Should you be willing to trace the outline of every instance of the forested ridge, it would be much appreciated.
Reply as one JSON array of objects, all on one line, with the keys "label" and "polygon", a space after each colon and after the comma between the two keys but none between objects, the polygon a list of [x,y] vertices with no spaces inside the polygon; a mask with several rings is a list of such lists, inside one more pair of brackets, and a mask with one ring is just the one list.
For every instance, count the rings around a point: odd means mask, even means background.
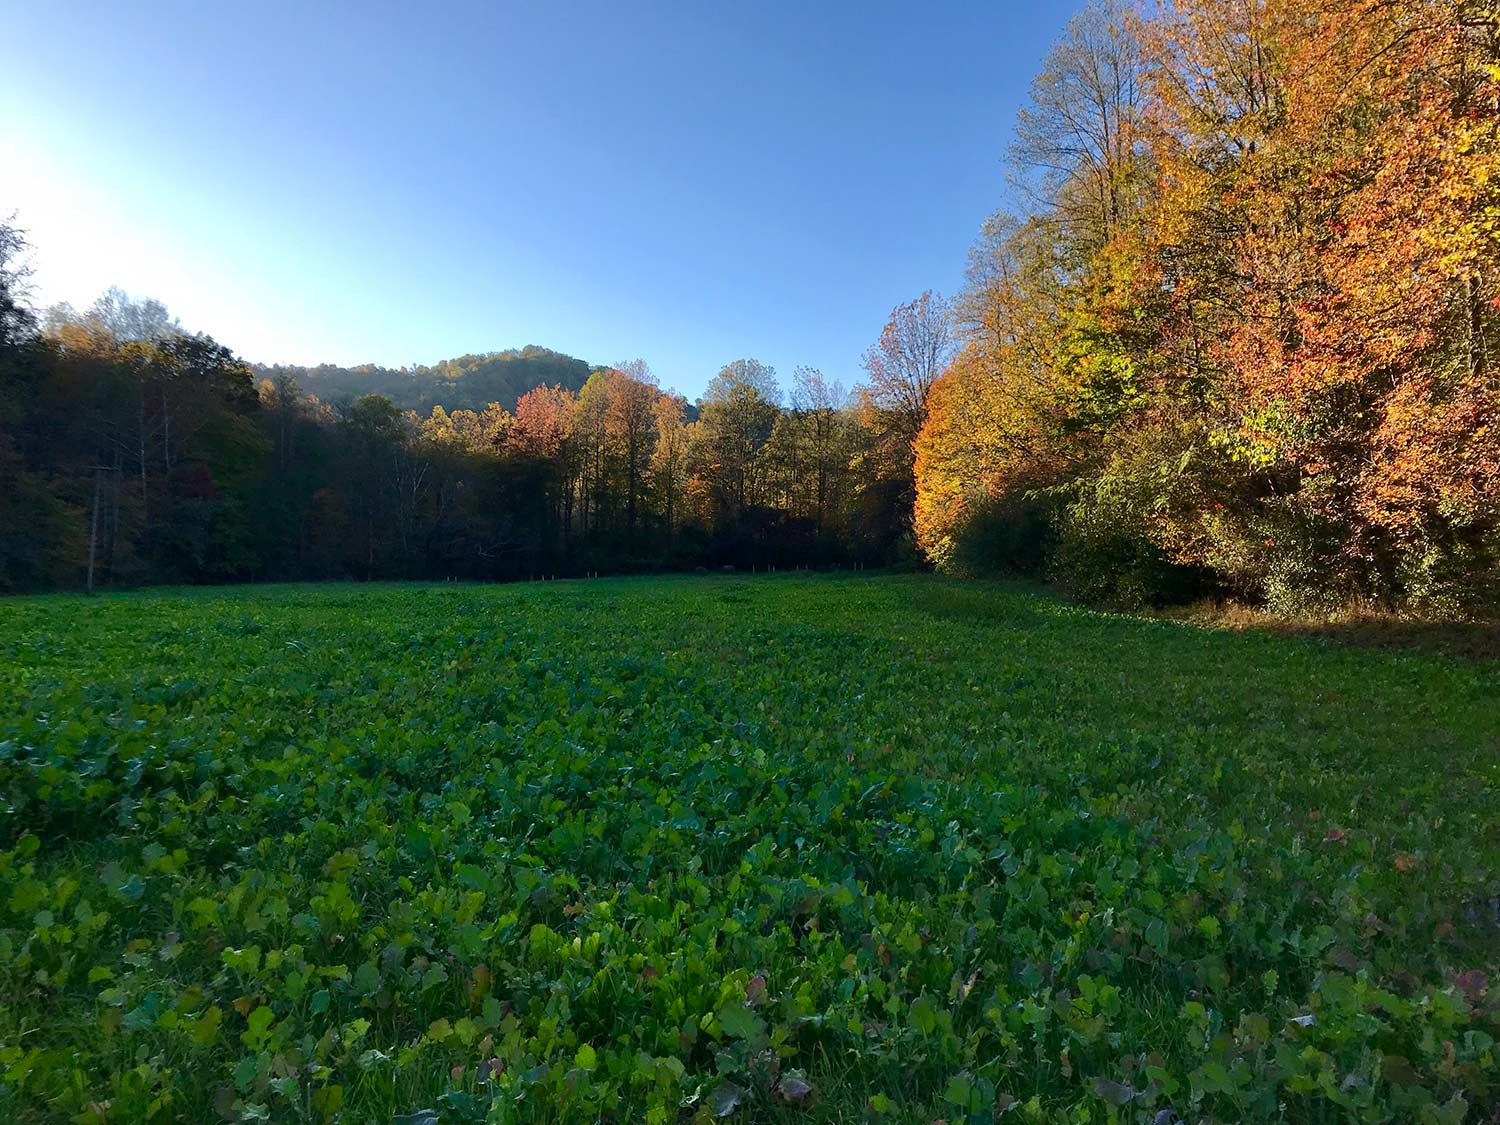
[{"label": "forested ridge", "polygon": [[24,215],[0,229],[0,589],[342,577],[487,579],[700,566],[928,563],[957,574],[1034,574],[1087,599],[1125,605],[1227,595],[1294,613],[1365,602],[1447,616],[1489,612],[1500,595],[1500,281],[1500,14],[1481,0],[1190,0],[1157,10],[1097,0],[1074,17],[1037,76],[1010,150],[1012,210],[987,220],[954,303],[930,292],[894,310],[855,387],[800,367],[786,385],[753,358],[726,363],[697,403],[660,387],[643,360],[600,367],[537,346],[402,368],[250,366],[205,335],[184,332],[159,304],[113,291],[87,312],[26,305]]},{"label": "forested ridge", "polygon": [[588,362],[542,347],[530,345],[524,348],[461,356],[431,365],[416,364],[403,368],[388,368],[373,364],[344,367],[328,364],[312,367],[278,364],[251,364],[256,379],[273,381],[289,374],[304,393],[329,402],[372,394],[384,395],[399,409],[428,414],[437,405],[451,411],[461,409],[481,411],[494,402],[510,411],[524,393],[538,386],[558,386],[577,393],[592,373]]}]

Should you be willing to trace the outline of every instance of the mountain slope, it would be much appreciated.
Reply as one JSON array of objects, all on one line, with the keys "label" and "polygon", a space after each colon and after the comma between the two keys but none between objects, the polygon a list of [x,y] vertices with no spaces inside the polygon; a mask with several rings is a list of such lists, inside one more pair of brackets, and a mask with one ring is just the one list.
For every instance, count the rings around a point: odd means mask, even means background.
[{"label": "mountain slope", "polygon": [[427,414],[435,404],[449,410],[462,409],[482,410],[490,401],[512,410],[521,395],[539,385],[558,385],[577,391],[587,379],[591,368],[585,361],[532,344],[524,348],[457,357],[431,366],[393,369],[368,364],[349,368],[323,364],[312,368],[293,365],[253,365],[258,378],[273,378],[280,373],[290,373],[304,390],[329,403],[370,394],[388,396],[398,407]]}]

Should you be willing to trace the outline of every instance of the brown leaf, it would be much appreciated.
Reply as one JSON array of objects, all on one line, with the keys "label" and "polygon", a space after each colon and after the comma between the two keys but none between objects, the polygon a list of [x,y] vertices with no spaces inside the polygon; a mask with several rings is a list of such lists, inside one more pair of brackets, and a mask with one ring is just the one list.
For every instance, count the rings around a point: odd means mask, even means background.
[{"label": "brown leaf", "polygon": [[1485,992],[1488,986],[1488,977],[1484,971],[1475,969],[1461,974],[1455,978],[1455,984],[1471,1001],[1479,999]]},{"label": "brown leaf", "polygon": [[748,983],[746,993],[746,1003],[751,1006],[756,1007],[766,1004],[768,1000],[767,983],[764,974],[757,974]]}]

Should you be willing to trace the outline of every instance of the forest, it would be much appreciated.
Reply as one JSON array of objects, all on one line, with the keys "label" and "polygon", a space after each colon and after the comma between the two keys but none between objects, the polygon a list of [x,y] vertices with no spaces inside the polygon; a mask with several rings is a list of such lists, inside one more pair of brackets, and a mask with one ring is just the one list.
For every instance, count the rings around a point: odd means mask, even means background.
[{"label": "forest", "polygon": [[1291,613],[1365,603],[1447,615],[1493,606],[1500,577],[1500,382],[1495,356],[1500,333],[1500,12],[1493,3],[1362,0],[1186,0],[1145,12],[1098,3],[1077,16],[1049,56],[1017,123],[1011,161],[1026,213],[992,217],[971,256],[968,287],[957,306],[965,346],[933,390],[917,448],[917,537],[929,559],[959,574],[1001,568],[1047,574],[1078,595],[1127,603],[1225,593]]},{"label": "forest", "polygon": [[[0,232],[9,256],[0,362],[4,391],[0,451],[9,483],[0,498],[0,587],[13,590],[298,579],[506,579],[654,569],[885,564],[911,557],[912,442],[924,388],[935,379],[948,346],[946,311],[929,296],[895,311],[887,334],[867,357],[872,383],[853,394],[815,370],[798,368],[786,403],[773,369],[750,358],[725,365],[696,404],[661,388],[643,360],[602,368],[535,346],[408,370],[253,367],[207,336],[184,331],[160,303],[112,290],[84,312],[57,306],[38,315],[20,302],[22,233],[12,226]],[[472,410],[476,394],[500,396]]]},{"label": "forest", "polygon": [[1226,596],[1291,614],[1365,604],[1444,617],[1487,613],[1500,597],[1500,280],[1500,22],[1492,5],[1401,0],[1189,0],[1154,12],[1097,0],[1074,18],[1037,75],[1008,152],[1013,210],[987,219],[953,302],[930,292],[896,308],[863,359],[859,385],[799,367],[785,393],[773,370],[751,358],[725,364],[696,403],[660,387],[644,360],[597,366],[537,346],[400,369],[252,366],[206,335],[183,330],[159,303],[113,290],[87,311],[28,307],[24,216],[0,229],[0,590],[329,578],[506,578],[705,567],[928,565],[959,575],[1016,574],[1047,579],[1081,600],[1127,606]]}]

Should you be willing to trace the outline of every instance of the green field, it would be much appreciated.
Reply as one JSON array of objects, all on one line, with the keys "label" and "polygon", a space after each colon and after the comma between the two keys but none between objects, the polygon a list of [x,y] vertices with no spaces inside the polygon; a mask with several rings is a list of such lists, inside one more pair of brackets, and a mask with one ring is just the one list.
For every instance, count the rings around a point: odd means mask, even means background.
[{"label": "green field", "polygon": [[1496,665],[1101,615],[1015,589],[926,578],[814,577],[621,579],[508,586],[265,587],[0,601],[0,1121],[545,1121],[1011,1121],[1490,1120],[1500,1103],[1500,680]]}]

